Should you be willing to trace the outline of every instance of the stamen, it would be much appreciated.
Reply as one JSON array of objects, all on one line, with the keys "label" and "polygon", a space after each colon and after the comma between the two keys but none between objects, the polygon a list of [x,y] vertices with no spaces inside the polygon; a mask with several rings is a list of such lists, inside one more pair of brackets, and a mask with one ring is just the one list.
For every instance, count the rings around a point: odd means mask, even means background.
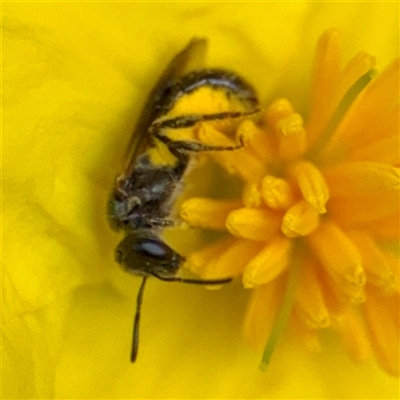
[{"label": "stamen", "polygon": [[396,284],[395,277],[388,264],[382,252],[372,238],[362,231],[352,231],[347,233],[359,250],[367,276],[368,282],[382,289],[387,293],[394,293],[396,289]]},{"label": "stamen", "polygon": [[257,287],[252,291],[250,299],[246,309],[244,322],[243,325],[243,334],[246,340],[254,350],[258,350],[266,341],[274,325],[279,305],[282,303],[282,294],[284,290],[283,279],[277,279],[268,284]]},{"label": "stamen", "polygon": [[364,327],[354,309],[349,307],[345,313],[335,320],[334,329],[338,332],[347,351],[354,361],[359,362],[366,360],[370,353],[370,343]]},{"label": "stamen", "polygon": [[193,252],[187,257],[185,265],[192,271],[198,275],[202,276],[207,269],[207,265],[214,259],[231,247],[235,243],[237,239],[235,238],[229,238],[227,239],[218,241],[204,247],[197,251]]},{"label": "stamen", "polygon": [[319,330],[317,329],[308,328],[305,324],[302,318],[298,315],[297,310],[298,309],[294,308],[293,313],[290,319],[289,323],[289,327],[294,329],[293,330],[296,334],[304,344],[308,350],[313,352],[317,352],[321,351],[321,345],[319,337]]},{"label": "stamen", "polygon": [[273,157],[271,138],[267,135],[266,131],[261,129],[251,120],[244,120],[237,129],[237,136],[242,138],[245,145],[247,151],[252,151],[255,157],[257,157],[263,164],[267,164]]},{"label": "stamen", "polygon": [[282,209],[287,209],[294,201],[294,196],[290,184],[284,179],[275,177],[271,175],[267,175],[262,179],[261,186],[261,195],[266,205],[273,209],[277,210]]},{"label": "stamen", "polygon": [[317,227],[319,223],[319,214],[317,210],[310,205],[310,204],[303,200],[297,203],[291,207],[289,209],[285,214],[282,220],[281,230],[284,235],[290,238],[301,236],[305,236],[309,234],[314,231]]},{"label": "stamen", "polygon": [[[243,150],[245,149],[238,149],[240,150],[214,152],[210,153],[211,157],[223,167],[228,173],[239,176],[247,182],[255,182],[261,178],[264,172],[264,166],[262,162],[251,155],[252,154]],[[238,144],[208,124],[202,124],[199,130],[198,136],[202,143],[212,143],[213,145],[224,146],[234,146]]]},{"label": "stamen", "polygon": [[305,200],[317,210],[320,214],[326,213],[326,210],[325,206],[329,198],[329,189],[322,175],[316,166],[310,162],[300,161],[293,165],[289,173],[296,180]]},{"label": "stamen", "polygon": [[275,126],[275,130],[278,137],[278,148],[279,156],[283,161],[293,159],[302,155],[306,149],[307,144],[306,137],[306,133],[303,127],[303,121],[300,115],[293,112],[291,115],[278,121]]},{"label": "stamen", "polygon": [[399,375],[399,323],[399,296],[386,297],[382,295],[375,289],[369,287],[368,294],[368,301],[363,306],[364,311],[371,338],[371,342],[375,354],[378,361],[385,370],[390,374],[397,376]]},{"label": "stamen", "polygon": [[268,243],[245,267],[243,273],[243,286],[246,288],[250,288],[268,283],[279,275],[288,268],[290,260],[290,254],[292,246],[292,241],[282,236],[278,236],[270,241]]},{"label": "stamen", "polygon": [[272,212],[266,209],[240,208],[230,213],[226,220],[226,227],[234,236],[257,241],[268,241],[279,231],[280,223],[280,218]]},{"label": "stamen", "polygon": [[[206,264],[202,277],[205,279],[214,279],[223,276],[235,277],[241,274],[246,265],[262,250],[263,246],[261,243],[249,240],[236,240],[220,254],[210,262]],[[190,262],[190,255],[189,260]]]},{"label": "stamen", "polygon": [[260,207],[262,202],[261,193],[261,188],[260,188],[258,183],[247,183],[246,185],[245,183],[242,193],[242,197],[243,205],[248,208],[256,208]]},{"label": "stamen", "polygon": [[351,300],[359,301],[366,279],[362,264],[361,257],[357,248],[351,240],[330,220],[319,226],[317,230],[310,234],[306,239],[313,249],[318,259],[337,283],[343,292],[349,296]]},{"label": "stamen", "polygon": [[265,113],[264,118],[266,124],[273,127],[282,119],[286,118],[294,112],[292,104],[287,99],[283,98],[274,101],[268,108]]},{"label": "stamen", "polygon": [[218,200],[210,198],[191,198],[182,204],[180,212],[181,217],[191,226],[217,230],[225,230],[226,219],[229,213],[241,206],[241,202],[238,200]]},{"label": "stamen", "polygon": [[315,272],[315,266],[309,262],[303,266],[301,275],[299,278],[298,286],[296,290],[296,307],[300,317],[309,328],[318,329],[330,327],[331,319],[328,309],[327,309],[323,295],[323,290]]}]

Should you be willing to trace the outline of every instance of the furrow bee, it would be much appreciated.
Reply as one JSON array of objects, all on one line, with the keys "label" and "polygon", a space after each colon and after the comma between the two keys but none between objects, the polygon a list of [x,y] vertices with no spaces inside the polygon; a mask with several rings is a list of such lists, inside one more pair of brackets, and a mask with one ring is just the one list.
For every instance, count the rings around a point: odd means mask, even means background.
[{"label": "furrow bee", "polygon": [[207,45],[206,39],[193,39],[184,49],[173,58],[150,93],[133,134],[126,155],[126,161],[121,174],[117,176],[108,205],[108,216],[111,227],[124,232],[125,236],[115,250],[115,259],[126,271],[142,277],[142,283],[138,292],[132,344],[131,361],[135,362],[138,352],[140,312],[144,289],[148,277],[152,276],[163,281],[173,282],[177,281],[192,284],[218,285],[230,282],[230,277],[212,280],[189,279],[177,276],[185,258],[169,246],[161,237],[163,229],[177,225],[177,218],[173,212],[173,207],[183,187],[185,175],[196,161],[196,154],[203,152],[220,151],[232,151],[244,147],[240,137],[237,144],[230,146],[218,146],[203,143],[193,138],[179,137],[180,133],[194,130],[201,123],[235,120],[258,113],[258,100],[253,88],[244,80],[233,72],[219,69],[197,68],[196,63],[202,62]]}]

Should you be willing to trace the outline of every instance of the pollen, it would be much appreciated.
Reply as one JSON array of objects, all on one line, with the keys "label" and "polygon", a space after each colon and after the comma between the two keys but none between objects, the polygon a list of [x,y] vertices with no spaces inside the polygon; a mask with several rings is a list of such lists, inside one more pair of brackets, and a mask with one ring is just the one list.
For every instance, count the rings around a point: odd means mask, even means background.
[{"label": "pollen", "polygon": [[245,338],[254,349],[264,349],[262,360],[263,369],[268,364],[275,347],[279,347],[279,336],[286,330],[291,330],[310,349],[320,349],[319,334],[326,329],[336,332],[344,349],[354,361],[361,362],[373,356],[383,369],[393,375],[399,375],[399,212],[400,206],[399,107],[399,60],[377,74],[374,69],[376,60],[362,51],[342,66],[341,34],[334,28],[324,33],[317,45],[312,76],[311,98],[306,116],[300,115],[288,99],[280,98],[263,107],[259,114],[235,123],[236,134],[229,136],[204,122],[198,131],[199,141],[231,147],[242,141],[243,147],[237,150],[211,152],[208,156],[226,172],[242,181],[242,192],[237,198],[215,199],[210,196],[189,199],[182,204],[181,216],[191,227],[217,231],[224,237],[188,255],[186,266],[206,279],[230,276],[240,278],[244,288],[252,293],[244,316],[243,329]]}]

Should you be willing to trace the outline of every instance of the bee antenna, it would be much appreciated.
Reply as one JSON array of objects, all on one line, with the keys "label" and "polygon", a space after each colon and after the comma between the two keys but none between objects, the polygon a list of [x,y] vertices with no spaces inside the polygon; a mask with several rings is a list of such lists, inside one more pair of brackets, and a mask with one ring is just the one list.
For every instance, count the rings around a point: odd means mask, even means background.
[{"label": "bee antenna", "polygon": [[144,276],[137,296],[136,307],[136,311],[134,320],[133,331],[132,344],[131,355],[130,359],[132,363],[135,362],[138,354],[139,338],[140,317],[142,301],[143,297],[144,289],[147,278],[148,277]]}]

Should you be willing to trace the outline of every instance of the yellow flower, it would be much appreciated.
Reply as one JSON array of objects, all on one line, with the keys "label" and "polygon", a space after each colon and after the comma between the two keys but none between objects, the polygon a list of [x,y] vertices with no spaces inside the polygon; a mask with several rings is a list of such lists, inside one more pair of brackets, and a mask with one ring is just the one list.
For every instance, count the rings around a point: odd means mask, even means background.
[{"label": "yellow flower", "polygon": [[[258,372],[259,356],[244,345],[239,331],[248,292],[238,285],[227,285],[220,291],[207,291],[200,287],[164,284],[153,280],[144,296],[140,357],[135,366],[129,363],[131,328],[139,280],[124,273],[113,261],[113,251],[120,238],[111,232],[106,219],[105,206],[116,171],[147,93],[170,58],[194,36],[209,37],[211,47],[209,65],[235,70],[256,86],[266,105],[275,96],[290,98],[298,114],[308,121],[308,79],[313,47],[320,34],[329,26],[337,26],[345,33],[349,49],[356,47],[367,50],[376,56],[380,66],[385,65],[398,54],[398,5],[394,3],[317,3],[313,2],[271,3],[145,3],[9,2],[2,5],[3,61],[3,223],[3,322],[2,368],[3,398],[368,398],[396,397],[399,383],[371,362],[355,367],[345,358],[332,337],[324,335],[323,355],[309,355],[294,329],[288,329],[275,354],[266,375]],[[253,233],[269,235],[281,220],[273,220],[271,226],[260,225]],[[374,227],[383,237],[390,234],[390,220]],[[267,310],[282,293],[270,291],[264,304]],[[312,330],[303,329],[301,337],[311,345],[316,342]],[[251,238],[240,242],[248,253],[248,247],[257,250],[260,243]],[[266,180],[270,189],[274,183],[279,193],[285,193],[285,183]],[[288,191],[277,203],[288,202],[291,195]],[[186,234],[179,237],[181,247],[185,247]],[[352,241],[366,243],[365,238],[351,237]],[[281,249],[284,256],[285,243],[277,241]],[[287,158],[294,146],[286,146]],[[372,312],[386,319],[375,307]],[[330,198],[325,207],[329,215]]]},{"label": "yellow flower", "polygon": [[[206,246],[188,256],[187,265],[206,279],[242,275],[243,287],[254,289],[245,315],[244,334],[253,347],[258,348],[267,342],[263,358],[263,368],[267,366],[278,337],[288,324],[296,336],[312,347],[319,346],[319,331],[328,327],[337,332],[350,355],[357,361],[365,359],[371,348],[382,367],[391,374],[399,375],[399,272],[398,263],[400,170],[399,166],[399,60],[394,61],[377,79],[371,76],[376,61],[366,53],[360,52],[343,67],[341,63],[341,47],[339,31],[332,29],[324,33],[318,43],[314,64],[311,105],[308,118],[304,121],[287,99],[276,100],[263,112],[257,123],[245,119],[237,129],[237,135],[247,143],[243,149],[233,152],[214,153],[213,158],[231,173],[239,176],[244,182],[240,203],[231,199],[190,198],[181,206],[181,215],[191,226],[228,231],[234,237]],[[227,145],[235,143],[222,134],[205,126],[199,133],[200,140]]]}]

